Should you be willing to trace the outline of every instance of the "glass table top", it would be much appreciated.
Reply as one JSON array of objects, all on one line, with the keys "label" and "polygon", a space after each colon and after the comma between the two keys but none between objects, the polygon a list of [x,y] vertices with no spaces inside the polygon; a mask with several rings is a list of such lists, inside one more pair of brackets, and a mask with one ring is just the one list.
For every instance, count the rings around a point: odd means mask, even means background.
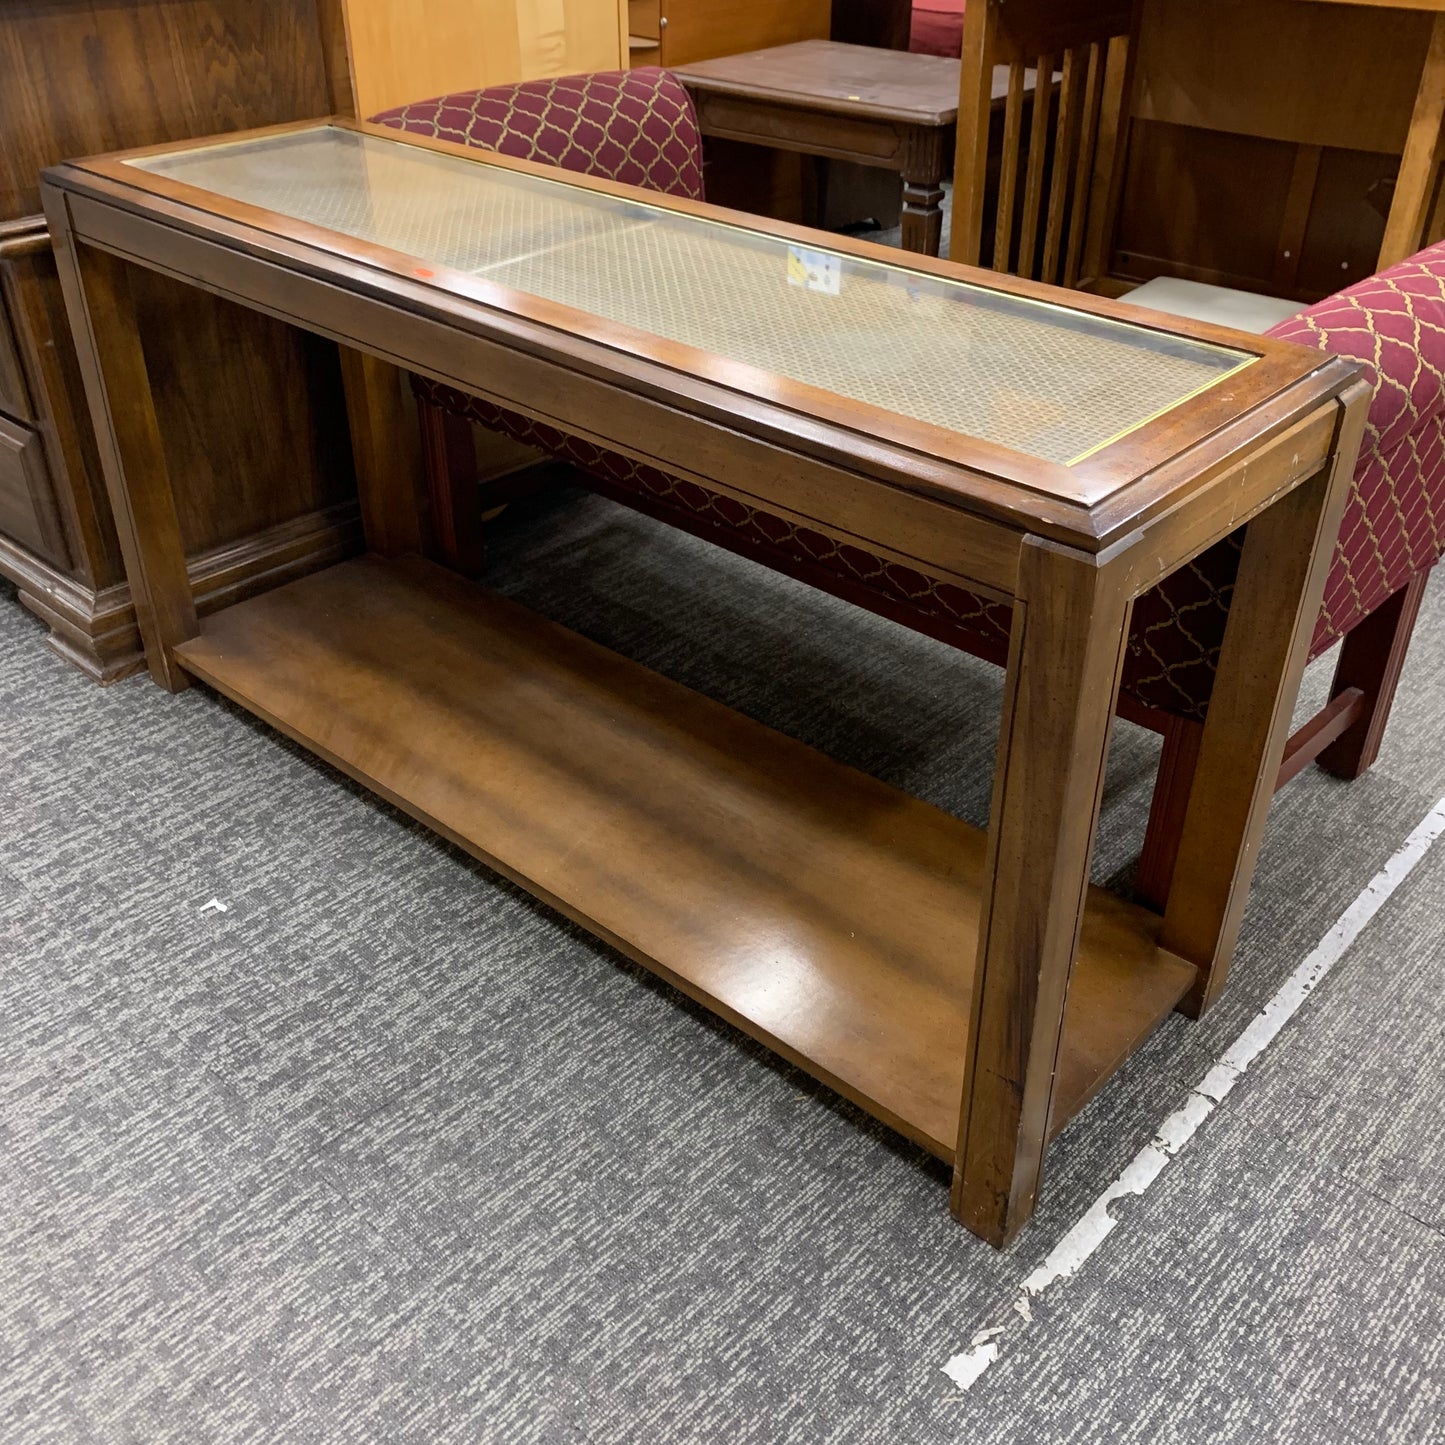
[{"label": "glass table top", "polygon": [[1071,464],[1255,360],[1251,354],[880,262],[807,246],[720,220],[695,216],[555,180],[326,125],[314,129],[133,159],[140,169],[556,303],[855,401],[1049,461]]}]

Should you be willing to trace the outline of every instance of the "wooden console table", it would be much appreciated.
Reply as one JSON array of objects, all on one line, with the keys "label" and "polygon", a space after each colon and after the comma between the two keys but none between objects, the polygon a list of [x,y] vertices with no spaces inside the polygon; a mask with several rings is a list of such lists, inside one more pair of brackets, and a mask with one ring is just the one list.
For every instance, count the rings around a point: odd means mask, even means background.
[{"label": "wooden console table", "polygon": [[[173,691],[199,677],[536,894],[954,1166],[953,1210],[977,1234],[1002,1245],[1032,1213],[1045,1146],[1172,1008],[1217,991],[1232,952],[1335,530],[1359,443],[1367,391],[1351,365],[1312,351],[1181,322],[1142,325],[1114,304],[897,253],[365,125],[334,123],[70,164],[47,173],[46,200],[154,679]],[[741,518],[752,506],[1014,606],[991,824],[987,834],[627,661],[429,562],[426,521],[407,477],[389,466],[399,443],[392,364],[406,366],[683,478]],[[131,314],[134,268],[156,270],[341,342],[370,554],[198,619],[178,529],[178,503]],[[1132,598],[1244,523],[1244,554],[1185,829],[1185,857],[1162,917],[1089,887],[1089,863]]]}]

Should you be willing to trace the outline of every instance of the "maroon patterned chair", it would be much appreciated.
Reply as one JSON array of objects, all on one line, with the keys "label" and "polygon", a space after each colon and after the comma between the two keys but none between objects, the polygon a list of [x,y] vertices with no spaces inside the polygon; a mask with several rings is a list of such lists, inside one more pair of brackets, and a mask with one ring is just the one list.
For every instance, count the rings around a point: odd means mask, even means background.
[{"label": "maroon patterned chair", "polygon": [[[1359,777],[1376,759],[1428,575],[1445,550],[1445,243],[1439,243],[1278,323],[1268,334],[1363,362],[1375,391],[1309,657],[1313,659],[1341,644],[1327,707],[1291,737],[1278,782],[1286,783],[1313,760],[1341,778]],[[1137,889],[1156,905],[1167,895],[1182,818],[1198,754],[1203,714],[1223,632],[1238,555],[1237,537],[1206,553],[1136,605],[1130,644],[1132,689],[1154,714],[1140,719],[1164,732],[1165,743]]]},{"label": "maroon patterned chair", "polygon": [[[1274,327],[1274,334],[1364,361],[1375,387],[1367,432],[1310,656],[1343,641],[1330,703],[1289,742],[1280,783],[1317,758],[1330,771],[1352,778],[1375,758],[1426,577],[1445,548],[1445,249],[1443,243]],[[453,566],[476,570],[481,507],[471,436],[473,422],[573,464],[592,489],[988,660],[1006,661],[1010,608],[634,458],[598,446],[541,421],[429,381],[417,379],[440,552]],[[378,117],[383,122],[531,156],[700,199],[699,136],[685,91],[656,70],[541,82],[432,101]],[[1242,542],[1236,534],[1171,576],[1136,603],[1121,687],[1120,714],[1164,734],[1165,742],[1137,891],[1160,907],[1167,894]],[[603,164],[588,164],[591,146]]]},{"label": "maroon patterned chair", "polygon": [[372,117],[372,122],[672,194],[701,200],[703,194],[701,141],[692,104],[683,86],[664,70],[648,67],[534,80],[444,96],[388,110]]}]

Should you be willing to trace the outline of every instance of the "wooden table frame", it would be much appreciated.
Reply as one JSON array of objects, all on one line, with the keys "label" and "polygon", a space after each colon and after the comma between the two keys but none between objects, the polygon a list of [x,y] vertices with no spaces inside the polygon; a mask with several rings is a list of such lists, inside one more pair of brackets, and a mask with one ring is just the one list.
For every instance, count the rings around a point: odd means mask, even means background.
[{"label": "wooden table frame", "polygon": [[[1204,1007],[1223,983],[1245,901],[1337,524],[1360,439],[1368,391],[1351,365],[1310,351],[1158,317],[1158,329],[1247,347],[1261,358],[1240,374],[1067,469],[780,381],[766,398],[697,353],[103,159],[48,171],[46,201],[153,679],[173,692],[202,677],[954,1165],[953,1211],[972,1231],[1002,1246],[1031,1215],[1046,1144],[1174,1006]],[[988,837],[407,555],[432,546],[405,452],[412,444],[392,367],[407,367],[883,551],[1015,604]],[[341,566],[201,620],[186,576],[173,491],[129,296],[128,265],[148,267],[341,342],[370,559]],[[1162,918],[1089,888],[1089,864],[1132,599],[1242,524],[1248,535],[1172,891]],[[506,709],[508,688],[467,690],[456,649],[479,640],[560,717],[566,740],[607,753],[609,766],[570,753],[564,793]],[[772,963],[758,976],[758,932],[717,936],[742,912],[787,938],[791,910],[833,949],[793,960],[801,997],[779,998]],[[585,858],[586,830],[553,847],[538,800],[576,797],[610,828],[627,826]],[[524,782],[502,801],[462,727],[478,718]],[[352,124],[379,137],[553,178],[545,168]],[[694,907],[648,890],[697,853]],[[698,809],[739,831],[717,846],[697,828]],[[859,902],[860,880],[879,873],[898,894]],[[819,245],[817,232],[752,220],[755,229]],[[835,250],[897,262],[884,248],[827,238]],[[1056,299],[1048,289],[982,274],[997,289]],[[825,850],[811,859],[768,851],[778,829],[785,844]],[[910,257],[912,269],[959,277],[963,268]],[[1082,297],[1076,310],[1126,316],[1110,302]],[[352,608],[382,610],[377,624],[349,623]],[[628,188],[579,177],[576,184],[620,195]],[[666,201],[675,210],[726,216],[698,203]]]}]

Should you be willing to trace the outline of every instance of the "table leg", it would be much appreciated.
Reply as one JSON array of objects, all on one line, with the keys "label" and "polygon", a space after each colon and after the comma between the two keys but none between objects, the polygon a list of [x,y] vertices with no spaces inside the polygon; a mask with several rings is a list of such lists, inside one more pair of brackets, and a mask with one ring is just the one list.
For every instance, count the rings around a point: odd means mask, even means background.
[{"label": "table leg", "polygon": [[368,549],[384,557],[421,551],[428,532],[421,495],[421,442],[416,416],[405,374],[398,367],[366,353],[342,345],[340,357],[363,528]]},{"label": "table leg", "polygon": [[942,204],[944,197],[942,182],[946,157],[945,133],[942,129],[914,127],[907,132],[904,140],[903,163],[902,247],[910,251],[937,256],[940,252],[943,219]]},{"label": "table leg", "polygon": [[995,778],[966,1079],[951,1203],[959,1220],[994,1245],[1005,1244],[1031,1215],[1039,1180],[1066,996],[1081,925],[1110,731],[1124,655],[1131,602],[1112,571],[1087,555],[1030,537],[1022,551]]},{"label": "table leg", "polygon": [[45,207],[68,316],[83,377],[103,472],[149,670],[155,681],[171,692],[182,691],[189,679],[172,657],[171,648],[195,637],[199,628],[177,511],[125,264],[113,255],[78,242],[70,227],[69,211],[63,194],[46,189]]},{"label": "table leg", "polygon": [[417,403],[425,474],[437,560],[466,576],[481,576],[484,560],[482,493],[471,421],[432,402],[418,399]]},{"label": "table leg", "polygon": [[1249,522],[1168,896],[1159,944],[1200,968],[1200,982],[1180,1008],[1197,1017],[1221,991],[1237,937],[1280,766],[1363,429],[1371,389],[1358,381],[1343,396],[1331,458],[1323,469]]}]

